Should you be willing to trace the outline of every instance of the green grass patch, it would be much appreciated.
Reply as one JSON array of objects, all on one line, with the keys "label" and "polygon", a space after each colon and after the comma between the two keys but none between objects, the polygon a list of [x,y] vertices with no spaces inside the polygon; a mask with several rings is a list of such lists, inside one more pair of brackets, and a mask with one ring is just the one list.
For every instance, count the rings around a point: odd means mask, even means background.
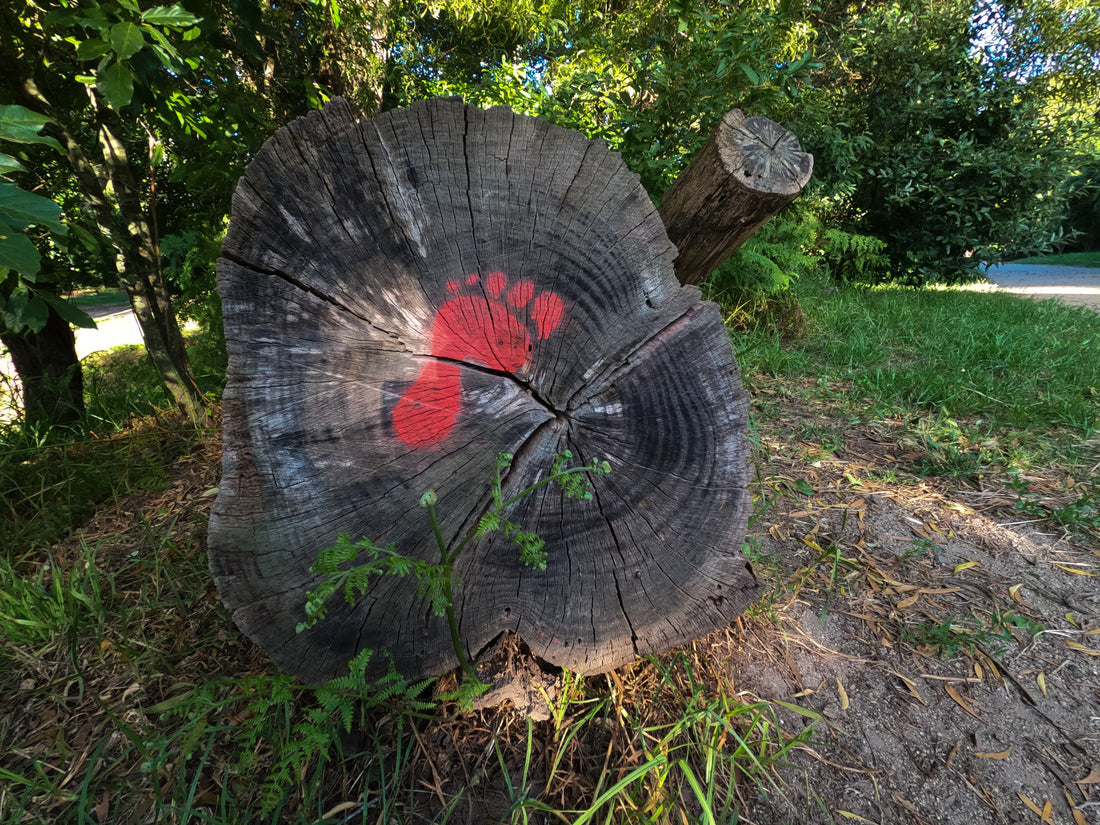
[{"label": "green grass patch", "polygon": [[1014,264],[1057,265],[1096,268],[1100,268],[1100,250],[1090,252],[1079,252],[1023,258],[1010,262]]},{"label": "green grass patch", "polygon": [[734,344],[751,391],[754,374],[816,379],[804,392],[815,401],[830,404],[843,415],[859,419],[914,418],[921,420],[926,439],[947,455],[953,448],[1000,440],[1000,451],[1009,449],[1005,431],[1036,432],[1065,431],[1077,439],[1089,439],[1100,426],[1100,314],[1085,308],[1064,306],[1054,301],[1035,302],[1004,294],[935,289],[833,287],[820,280],[806,279],[796,286],[812,330],[796,342],[786,342],[773,330],[762,325],[734,335]]},{"label": "green grass patch", "polygon": [[83,308],[117,304],[130,304],[127,294],[122,289],[105,289],[96,291],[76,293],[70,296],[72,301]]},{"label": "green grass patch", "polygon": [[[89,355],[82,361],[85,383],[86,418],[78,427],[36,431],[17,420],[0,425],[0,558],[11,558],[51,546],[81,522],[97,504],[132,490],[151,490],[163,485],[167,467],[210,433],[175,422],[161,414],[173,406],[146,351],[140,346],[125,346]],[[201,334],[189,338],[189,353],[202,388],[213,398],[219,397],[225,376],[225,351],[218,337]]]}]

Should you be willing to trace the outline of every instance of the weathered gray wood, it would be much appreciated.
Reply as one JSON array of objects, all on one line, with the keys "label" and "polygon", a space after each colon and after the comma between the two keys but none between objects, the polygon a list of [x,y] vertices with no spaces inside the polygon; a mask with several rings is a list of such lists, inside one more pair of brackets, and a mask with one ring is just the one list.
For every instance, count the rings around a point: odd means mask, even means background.
[{"label": "weathered gray wood", "polygon": [[499,452],[516,454],[505,487],[519,490],[547,472],[556,453],[570,448],[579,461],[606,457],[614,471],[595,481],[595,502],[570,501],[552,484],[518,503],[509,517],[544,537],[550,561],[544,573],[523,567],[509,541],[491,535],[459,559],[457,605],[464,645],[474,654],[503,631],[517,631],[538,655],[581,673],[605,672],[643,653],[665,650],[727,623],[749,604],[758,587],[740,551],[747,515],[746,398],[720,312],[672,275],[673,248],[639,180],[603,144],[501,108],[485,111],[440,99],[359,121],[341,100],[279,131],[261,151],[238,186],[218,274],[231,362],[224,400],[224,475],[209,527],[211,570],[238,624],[284,668],[311,681],[334,676],[364,646],[383,652],[411,679],[455,668],[446,622],[434,616],[412,578],[384,578],[354,607],[334,599],[325,622],[296,635],[316,554],[344,532],[394,544],[405,554],[439,560],[419,497],[435,489],[443,534],[451,542],[465,534],[489,504],[487,483]]},{"label": "weathered gray wood", "polygon": [[699,284],[766,222],[802,190],[812,174],[813,156],[803,152],[795,135],[763,116],[746,118],[740,109],[733,109],[724,116],[714,134],[663,196],[658,209],[671,240],[679,252],[674,263],[677,278],[684,284]]}]

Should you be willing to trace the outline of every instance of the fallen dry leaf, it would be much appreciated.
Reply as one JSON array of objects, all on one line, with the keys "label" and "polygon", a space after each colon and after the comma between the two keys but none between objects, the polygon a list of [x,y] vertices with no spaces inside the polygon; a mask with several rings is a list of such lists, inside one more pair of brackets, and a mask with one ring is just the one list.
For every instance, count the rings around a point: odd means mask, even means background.
[{"label": "fallen dry leaf", "polygon": [[1094,767],[1086,777],[1080,780],[1076,780],[1075,784],[1079,785],[1088,784],[1100,784],[1100,767]]},{"label": "fallen dry leaf", "polygon": [[1019,798],[1023,801],[1026,806],[1039,817],[1041,821],[1048,823],[1053,823],[1052,816],[1052,804],[1050,800],[1046,801],[1042,809],[1041,809],[1025,795],[1018,793]]},{"label": "fallen dry leaf", "polygon": [[1079,643],[1070,640],[1066,640],[1066,645],[1087,655],[1094,656],[1100,656],[1100,651],[1097,651]]},{"label": "fallen dry leaf", "polygon": [[855,820],[859,822],[869,823],[869,825],[876,825],[872,821],[849,811],[838,809],[835,812],[845,818]]},{"label": "fallen dry leaf", "polygon": [[927,706],[928,704],[917,689],[915,683],[906,677],[895,671],[890,671],[904,683],[912,695],[923,705]]},{"label": "fallen dry leaf", "polygon": [[1087,819],[1082,811],[1078,809],[1077,805],[1074,801],[1068,789],[1063,786],[1063,792],[1072,813],[1075,825],[1088,825]]},{"label": "fallen dry leaf", "polygon": [[977,719],[981,718],[968,704],[958,692],[949,684],[945,684],[944,688],[948,695],[966,712]]}]

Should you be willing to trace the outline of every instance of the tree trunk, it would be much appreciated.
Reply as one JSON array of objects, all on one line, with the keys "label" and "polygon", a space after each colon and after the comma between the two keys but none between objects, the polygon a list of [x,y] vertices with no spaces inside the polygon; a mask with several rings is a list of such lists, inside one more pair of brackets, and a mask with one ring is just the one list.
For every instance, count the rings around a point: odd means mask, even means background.
[{"label": "tree trunk", "polygon": [[746,118],[740,109],[734,109],[727,113],[708,142],[663,196],[658,209],[670,239],[680,252],[675,261],[676,276],[682,284],[699,284],[768,220],[800,192],[812,174],[813,156],[803,152],[795,136],[769,119],[761,117]]},{"label": "tree trunk", "polygon": [[514,453],[504,489],[518,491],[547,474],[556,454],[570,449],[578,463],[606,458],[613,472],[594,481],[594,501],[575,501],[551,484],[515,503],[505,516],[544,538],[549,561],[544,572],[524,567],[512,542],[495,532],[458,558],[455,604],[462,647],[474,655],[505,630],[518,633],[540,657],[582,673],[606,672],[643,654],[666,650],[731,622],[759,592],[741,548],[748,512],[745,392],[719,310],[674,278],[674,250],[639,179],[604,144],[500,108],[484,111],[453,100],[434,100],[358,122],[343,101],[334,100],[325,110],[294,122],[269,140],[238,185],[218,273],[230,359],[224,402],[224,468],[208,536],[215,581],[238,623],[279,665],[311,681],[336,676],[360,649],[371,648],[380,669],[390,656],[400,673],[414,679],[455,668],[450,633],[411,577],[382,577],[353,605],[334,597],[325,621],[298,635],[307,591],[320,581],[308,568],[341,533],[394,545],[403,554],[438,564],[439,555],[421,498],[429,488],[437,494],[440,533],[450,548],[473,528],[492,503],[488,488],[498,453]]},{"label": "tree trunk", "polygon": [[121,231],[112,230],[116,257],[116,269],[139,324],[145,346],[168,391],[182,413],[194,423],[199,423],[205,416],[205,402],[193,373],[159,260],[154,248],[152,232],[136,185],[135,176],[123,142],[122,125],[116,112],[97,105],[98,138],[108,177],[112,185],[122,225]]},{"label": "tree trunk", "polygon": [[69,324],[50,307],[46,325],[39,332],[0,333],[0,339],[8,349],[22,386],[25,422],[32,427],[47,427],[80,423],[84,413],[82,368],[75,349],[75,337]]}]

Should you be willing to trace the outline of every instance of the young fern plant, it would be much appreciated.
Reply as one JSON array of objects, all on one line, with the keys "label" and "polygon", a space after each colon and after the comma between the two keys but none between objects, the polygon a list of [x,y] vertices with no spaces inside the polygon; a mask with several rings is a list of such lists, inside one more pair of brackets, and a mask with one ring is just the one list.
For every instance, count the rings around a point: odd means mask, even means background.
[{"label": "young fern plant", "polygon": [[374,579],[380,575],[415,576],[419,583],[419,596],[429,600],[435,615],[447,618],[454,654],[465,677],[455,697],[465,705],[489,687],[477,681],[475,667],[463,649],[454,608],[455,564],[464,551],[488,535],[498,532],[506,536],[516,548],[523,565],[545,571],[547,563],[546,543],[537,534],[508,519],[505,514],[509,507],[547,484],[557,483],[569,499],[588,500],[594,498],[588,477],[607,475],[612,469],[606,460],[594,459],[585,465],[569,466],[574,456],[569,450],[556,455],[549,475],[508,497],[503,493],[503,477],[515,456],[502,452],[496,459],[494,476],[490,483],[491,505],[475,526],[452,547],[447,545],[440,528],[436,508],[438,497],[434,490],[425,491],[419,502],[425,509],[439,553],[439,561],[433,563],[403,555],[393,543],[382,547],[366,536],[354,543],[346,533],[340,535],[336,545],[321,551],[310,571],[327,577],[316,588],[307,592],[306,619],[296,627],[300,633],[325,618],[327,602],[340,591],[349,605],[365,593]]}]

